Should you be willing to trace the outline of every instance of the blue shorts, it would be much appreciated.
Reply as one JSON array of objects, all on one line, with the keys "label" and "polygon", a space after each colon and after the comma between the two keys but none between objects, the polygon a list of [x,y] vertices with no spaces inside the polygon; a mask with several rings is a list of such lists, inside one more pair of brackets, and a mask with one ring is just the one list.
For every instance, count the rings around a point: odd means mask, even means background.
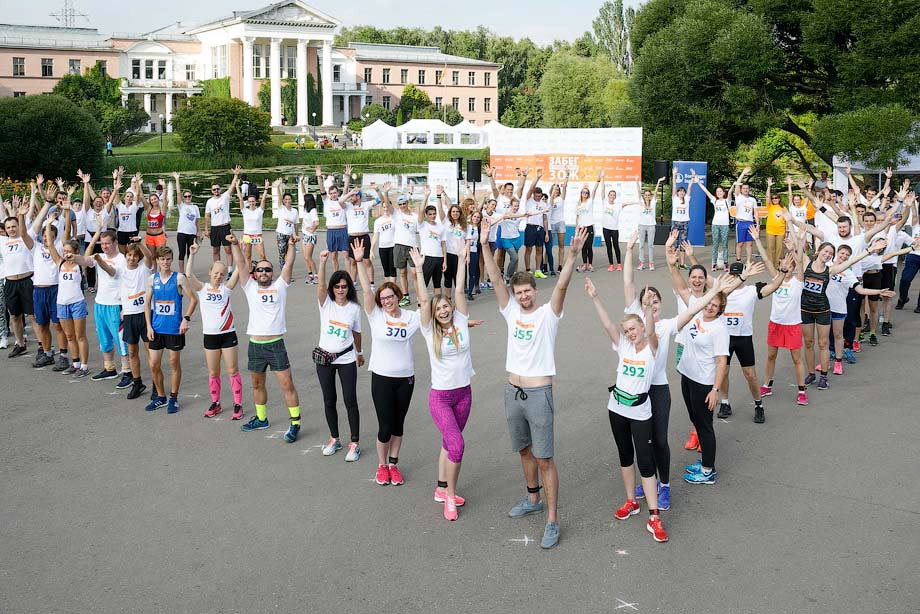
[{"label": "blue shorts", "polygon": [[347,228],[337,228],[335,229],[327,229],[326,234],[327,250],[331,252],[348,251],[349,247],[349,238]]},{"label": "blue shorts", "polygon": [[523,244],[523,236],[519,235],[520,236],[514,238],[508,239],[503,238],[498,241],[499,248],[505,250],[519,250]]},{"label": "blue shorts", "polygon": [[840,313],[831,311],[831,317],[832,321],[835,321],[844,320],[848,317],[846,313]]},{"label": "blue shorts", "polygon": [[81,300],[74,303],[65,305],[61,304],[57,304],[57,316],[59,320],[78,320],[85,319],[88,314],[87,308],[85,300]]},{"label": "blue shorts", "polygon": [[33,305],[35,322],[40,325],[46,325],[59,322],[57,311],[57,299],[58,285],[43,287],[33,287]]},{"label": "blue shorts", "polygon": [[750,228],[754,222],[737,220],[736,223],[737,243],[742,243],[753,242],[753,238],[749,231]]},{"label": "blue shorts", "polygon": [[94,306],[94,317],[100,349],[100,352],[104,353],[113,351],[117,344],[117,349],[120,356],[127,356],[127,347],[122,337],[121,324],[121,305],[105,305],[96,303]]}]

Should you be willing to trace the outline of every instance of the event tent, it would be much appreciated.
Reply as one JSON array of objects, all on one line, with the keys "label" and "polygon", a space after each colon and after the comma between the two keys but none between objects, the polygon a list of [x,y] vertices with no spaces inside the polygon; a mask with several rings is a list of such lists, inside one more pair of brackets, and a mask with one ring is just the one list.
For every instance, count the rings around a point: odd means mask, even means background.
[{"label": "event tent", "polygon": [[[847,159],[835,156],[833,160],[833,186],[845,193],[848,186],[846,170]],[[902,155],[907,161],[893,169],[894,175],[920,175],[920,154],[914,155],[902,151]],[[852,171],[857,174],[868,175],[876,175],[879,189],[884,183],[884,173],[885,169],[871,168],[862,161],[850,161]],[[896,182],[892,180],[892,188]]]},{"label": "event tent", "polygon": [[398,147],[399,139],[397,129],[379,119],[373,123],[364,127],[361,134],[362,146],[365,149],[394,149]]}]

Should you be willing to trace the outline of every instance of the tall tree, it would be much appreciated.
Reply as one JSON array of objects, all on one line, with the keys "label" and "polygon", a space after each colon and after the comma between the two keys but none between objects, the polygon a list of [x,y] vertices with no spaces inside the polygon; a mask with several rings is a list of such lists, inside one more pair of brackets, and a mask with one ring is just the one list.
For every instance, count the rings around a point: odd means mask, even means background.
[{"label": "tall tree", "polygon": [[633,62],[629,38],[630,27],[635,18],[635,9],[624,9],[623,0],[616,0],[612,3],[608,0],[600,7],[598,17],[592,21],[593,32],[598,45],[626,76],[631,75]]},{"label": "tall tree", "polygon": [[548,62],[539,87],[537,91],[540,99],[544,114],[543,124],[547,127],[563,128],[606,127],[611,126],[611,108],[609,104],[610,97],[608,90],[622,76],[610,60],[605,57],[586,58],[570,53],[556,53]]}]

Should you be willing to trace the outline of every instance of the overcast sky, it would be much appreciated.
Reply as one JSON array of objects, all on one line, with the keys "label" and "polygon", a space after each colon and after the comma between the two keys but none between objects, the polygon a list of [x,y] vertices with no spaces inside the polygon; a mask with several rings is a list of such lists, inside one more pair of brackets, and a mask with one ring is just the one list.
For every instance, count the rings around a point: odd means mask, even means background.
[{"label": "overcast sky", "polygon": [[[597,15],[602,0],[569,0],[563,3],[556,0],[512,0],[505,2],[490,0],[457,0],[437,3],[438,11],[431,10],[436,4],[430,0],[355,0],[345,3],[328,0],[316,0],[306,3],[340,20],[344,26],[369,25],[385,28],[400,26],[430,28],[439,25],[445,29],[471,29],[483,24],[496,33],[520,38],[526,36],[541,44],[549,43],[556,39],[572,40],[591,28],[591,22]],[[154,2],[112,2],[108,0],[73,0],[76,12],[88,15],[88,20],[77,16],[76,25],[94,27],[102,33],[148,31],[176,21],[199,23],[229,14],[235,10],[249,10],[272,4],[271,0],[199,0],[190,3],[186,0],[158,0]],[[31,0],[27,2],[15,2],[16,10],[7,12],[0,20],[7,23],[38,25],[58,25],[50,13],[59,13],[64,4],[63,0]],[[626,6],[638,6],[642,0],[625,0]],[[13,4],[13,0],[1,0],[0,4]]]}]

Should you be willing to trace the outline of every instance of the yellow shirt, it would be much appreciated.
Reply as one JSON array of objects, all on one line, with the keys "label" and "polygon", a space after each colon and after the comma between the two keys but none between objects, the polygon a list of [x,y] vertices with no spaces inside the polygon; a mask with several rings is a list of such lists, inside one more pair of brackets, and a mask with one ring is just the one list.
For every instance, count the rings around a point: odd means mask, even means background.
[{"label": "yellow shirt", "polygon": [[773,205],[771,204],[767,206],[766,227],[767,234],[774,235],[785,235],[785,221],[782,216],[782,212],[786,208],[781,205]]}]

